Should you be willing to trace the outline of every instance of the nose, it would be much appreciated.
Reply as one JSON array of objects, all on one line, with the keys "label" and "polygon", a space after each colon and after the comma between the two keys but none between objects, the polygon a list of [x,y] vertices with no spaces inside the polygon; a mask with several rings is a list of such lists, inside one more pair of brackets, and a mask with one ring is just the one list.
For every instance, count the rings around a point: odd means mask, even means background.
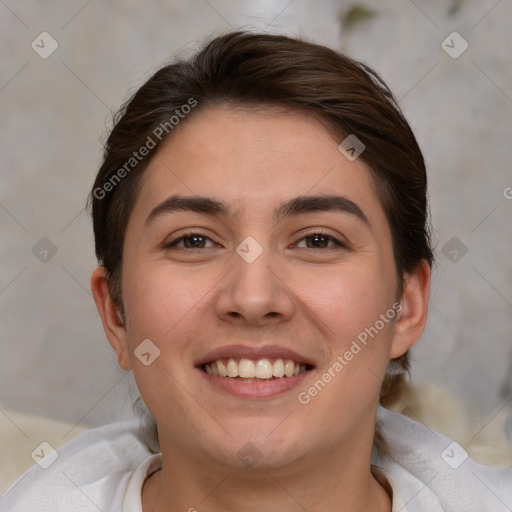
[{"label": "nose", "polygon": [[234,267],[223,280],[216,299],[217,314],[220,319],[256,326],[261,326],[281,322],[289,319],[293,316],[295,309],[295,302],[293,292],[287,283],[282,267],[278,265],[275,257],[268,251],[264,250],[258,258],[251,262],[246,261],[236,253],[233,255]]}]

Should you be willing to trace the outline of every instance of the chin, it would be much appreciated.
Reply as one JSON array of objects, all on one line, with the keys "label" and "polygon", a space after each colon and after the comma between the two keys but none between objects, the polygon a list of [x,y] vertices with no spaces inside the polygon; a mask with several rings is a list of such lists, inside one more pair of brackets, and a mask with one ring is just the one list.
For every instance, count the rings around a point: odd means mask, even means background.
[{"label": "chin", "polygon": [[238,421],[236,427],[232,424],[224,426],[231,435],[223,435],[223,439],[215,444],[217,449],[212,451],[212,444],[208,450],[213,458],[226,465],[235,469],[268,470],[282,468],[287,466],[302,457],[307,450],[306,441],[304,437],[284,426],[287,420],[282,417],[256,421],[249,418],[243,421]]}]

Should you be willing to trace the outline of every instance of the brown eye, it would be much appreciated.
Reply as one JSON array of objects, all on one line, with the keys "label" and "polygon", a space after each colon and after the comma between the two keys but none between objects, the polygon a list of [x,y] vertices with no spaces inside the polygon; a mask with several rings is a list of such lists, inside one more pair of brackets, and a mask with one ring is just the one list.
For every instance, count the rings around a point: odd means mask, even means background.
[{"label": "brown eye", "polygon": [[[332,236],[321,232],[314,232],[308,234],[297,243],[297,247],[309,249],[328,249],[333,248],[336,246],[344,247],[346,245],[341,242]],[[301,247],[300,244],[305,240],[306,242],[305,246]],[[331,245],[328,244],[331,243]]]},{"label": "brown eye", "polygon": [[317,234],[315,235],[306,237],[306,240],[310,240],[312,242],[307,246],[310,248],[326,248],[331,240],[330,239],[329,237],[323,235]]},{"label": "brown eye", "polygon": [[[199,233],[190,233],[180,237],[165,246],[166,248],[177,247],[184,249],[205,249],[207,241],[211,241],[213,246],[214,245],[211,239]],[[182,246],[178,245],[183,242]]]}]

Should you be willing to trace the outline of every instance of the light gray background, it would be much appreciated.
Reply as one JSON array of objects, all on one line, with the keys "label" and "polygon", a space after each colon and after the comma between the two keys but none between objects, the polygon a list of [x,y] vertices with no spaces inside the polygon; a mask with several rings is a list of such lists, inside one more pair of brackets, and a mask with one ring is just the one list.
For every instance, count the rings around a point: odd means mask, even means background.
[{"label": "light gray background", "polygon": [[[430,320],[425,335],[414,350],[413,379],[418,382],[441,383],[469,402],[473,411],[491,420],[512,398],[512,258],[512,201],[503,194],[512,184],[511,160],[512,108],[512,2],[506,0],[454,1],[417,0],[369,1],[360,3],[375,13],[373,18],[344,29],[341,19],[355,3],[345,0],[257,0],[249,1],[207,0],[135,2],[131,1],[0,1],[0,107],[1,111],[0,250],[0,406],[88,425],[100,424],[130,410],[129,376],[118,368],[113,352],[105,339],[89,288],[89,276],[95,265],[91,224],[82,208],[101,159],[101,146],[111,114],[153,72],[179,51],[189,53],[208,37],[242,26],[303,37],[339,49],[373,66],[391,86],[413,128],[427,160],[438,267],[432,292]],[[60,46],[51,56],[44,60],[30,46],[43,30],[51,34]],[[455,60],[440,45],[455,30],[470,44],[467,50]],[[57,252],[46,264],[38,260],[31,249],[44,236],[57,247]],[[467,253],[455,264],[441,250],[455,236],[467,247]]]}]

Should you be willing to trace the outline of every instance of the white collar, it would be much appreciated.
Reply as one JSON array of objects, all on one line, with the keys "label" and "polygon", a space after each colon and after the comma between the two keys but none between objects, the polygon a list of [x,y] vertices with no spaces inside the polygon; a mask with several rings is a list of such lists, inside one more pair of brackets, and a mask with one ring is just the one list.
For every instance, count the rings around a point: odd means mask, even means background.
[{"label": "white collar", "polygon": [[379,483],[385,487],[387,491],[391,493],[392,507],[392,512],[407,512],[403,499],[396,481],[389,472],[382,468],[375,465],[371,465],[371,470],[373,474],[379,482]]}]

